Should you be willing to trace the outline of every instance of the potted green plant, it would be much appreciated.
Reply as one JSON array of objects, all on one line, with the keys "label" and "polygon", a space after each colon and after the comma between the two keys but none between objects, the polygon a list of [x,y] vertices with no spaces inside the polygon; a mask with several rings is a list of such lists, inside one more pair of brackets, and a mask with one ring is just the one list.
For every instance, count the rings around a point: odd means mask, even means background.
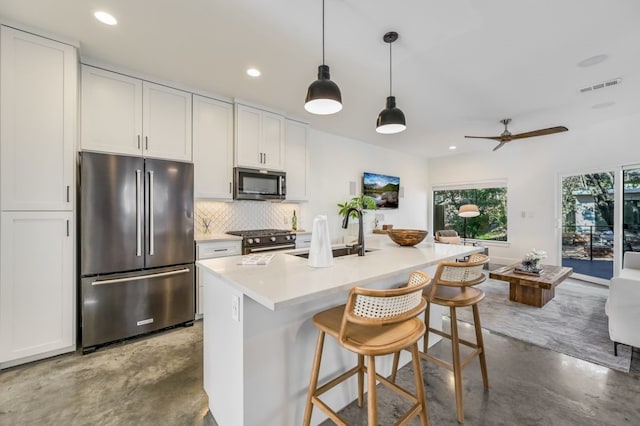
[{"label": "potted green plant", "polygon": [[[358,208],[362,210],[376,210],[377,208],[374,198],[361,193],[359,196],[354,197],[350,200],[343,203],[338,203],[337,205],[339,208],[339,213],[341,216],[345,216],[349,208],[353,207]],[[357,219],[357,213],[353,211],[349,214],[351,219]]]}]

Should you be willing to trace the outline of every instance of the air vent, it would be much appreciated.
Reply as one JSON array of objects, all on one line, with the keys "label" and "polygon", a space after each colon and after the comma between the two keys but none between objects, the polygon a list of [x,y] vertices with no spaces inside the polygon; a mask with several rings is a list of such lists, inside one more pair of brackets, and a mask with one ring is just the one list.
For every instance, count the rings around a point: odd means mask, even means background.
[{"label": "air vent", "polygon": [[585,87],[580,89],[580,93],[590,92],[591,91],[601,89],[603,88],[617,85],[621,83],[621,79],[620,78],[616,78],[608,81],[603,82],[590,86]]}]

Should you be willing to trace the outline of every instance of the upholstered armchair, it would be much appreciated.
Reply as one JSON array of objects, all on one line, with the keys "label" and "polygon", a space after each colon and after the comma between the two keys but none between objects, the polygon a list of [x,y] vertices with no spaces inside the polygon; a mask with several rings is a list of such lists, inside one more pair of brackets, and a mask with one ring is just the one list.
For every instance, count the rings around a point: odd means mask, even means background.
[{"label": "upholstered armchair", "polygon": [[456,244],[461,244],[461,240],[458,234],[455,230],[440,230],[435,232],[434,238],[435,242],[441,243]]},{"label": "upholstered armchair", "polygon": [[609,330],[610,338],[614,343],[614,353],[617,357],[617,348],[618,344],[622,344],[637,348],[640,348],[640,328],[637,327],[640,322],[640,252],[634,252],[626,251],[624,255],[623,269],[618,276],[613,277],[610,282],[609,295],[605,308],[609,321]]}]

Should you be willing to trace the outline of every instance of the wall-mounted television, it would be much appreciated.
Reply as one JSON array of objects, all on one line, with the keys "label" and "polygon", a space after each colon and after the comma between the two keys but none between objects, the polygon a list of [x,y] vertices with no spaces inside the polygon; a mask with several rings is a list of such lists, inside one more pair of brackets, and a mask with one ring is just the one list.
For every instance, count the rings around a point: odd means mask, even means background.
[{"label": "wall-mounted television", "polygon": [[400,187],[399,183],[401,178],[397,177],[365,172],[363,175],[363,186],[362,186],[364,195],[369,196],[375,199],[377,208],[382,209],[393,209],[398,208],[398,196]]}]

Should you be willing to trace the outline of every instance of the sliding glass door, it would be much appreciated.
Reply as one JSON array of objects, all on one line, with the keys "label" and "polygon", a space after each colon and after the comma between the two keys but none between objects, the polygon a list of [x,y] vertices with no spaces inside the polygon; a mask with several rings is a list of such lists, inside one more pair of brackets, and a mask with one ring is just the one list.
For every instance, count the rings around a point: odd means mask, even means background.
[{"label": "sliding glass door", "polygon": [[622,176],[623,184],[622,202],[623,206],[622,217],[622,227],[621,252],[632,251],[640,251],[640,166],[635,166],[628,168],[623,168]]},{"label": "sliding glass door", "polygon": [[615,180],[613,171],[566,176],[562,178],[562,266],[572,267],[574,271],[574,276],[581,279],[602,284],[606,284],[613,275],[614,269],[615,194],[614,189]]}]

